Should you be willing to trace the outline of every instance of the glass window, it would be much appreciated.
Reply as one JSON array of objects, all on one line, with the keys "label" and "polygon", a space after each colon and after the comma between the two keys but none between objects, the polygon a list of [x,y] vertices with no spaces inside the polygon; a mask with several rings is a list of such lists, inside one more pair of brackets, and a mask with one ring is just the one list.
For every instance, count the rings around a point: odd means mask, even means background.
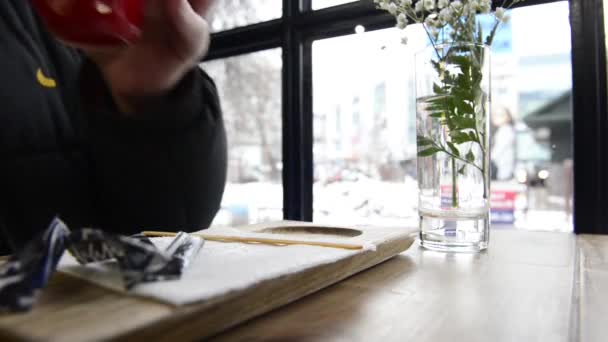
[{"label": "glass window", "polygon": [[235,225],[283,219],[282,165],[281,114],[281,73],[282,67],[281,48],[202,63],[202,67],[215,79],[220,95],[229,144],[229,159],[228,180],[223,199],[221,209],[214,222],[215,225]]},{"label": "glass window", "polygon": [[[572,93],[571,46],[568,2],[563,2],[513,9],[511,22],[502,28],[500,48],[493,51],[493,79],[494,88],[500,87],[506,90],[502,93],[494,91],[493,126],[493,150],[499,150],[501,130],[507,129],[515,132],[514,149],[514,163],[501,166],[508,172],[500,172],[501,165],[512,157],[504,150],[492,157],[494,169],[493,203],[493,220],[499,222],[504,220],[506,224],[522,228],[572,231],[572,133],[572,112],[571,105]],[[541,26],[535,24],[540,15],[546,19]],[[516,210],[511,214],[510,205],[512,201]],[[519,191],[511,184],[520,184]]]},{"label": "glass window", "polygon": [[222,0],[215,2],[209,16],[209,20],[213,32],[221,31],[279,18],[282,16],[282,0]]},{"label": "glass window", "polygon": [[413,69],[408,67],[411,58],[407,50],[398,44],[400,36],[396,29],[383,30],[316,41],[313,45],[313,101],[314,119],[320,121],[314,126],[325,125],[325,136],[316,136],[314,143],[315,180],[314,187],[314,219],[339,224],[402,224],[405,220],[415,225],[417,199],[416,195],[415,154],[415,134],[410,137],[408,108],[414,108],[415,100],[410,81],[413,77]]},{"label": "glass window", "polygon": [[354,2],[357,0],[313,0],[312,3],[312,9],[315,10],[331,7],[347,3]]},{"label": "glass window", "polygon": [[[315,135],[314,219],[347,224],[415,224],[417,203],[414,71],[413,54],[426,46],[427,39],[420,25],[410,25],[406,31],[408,45],[399,43],[403,33],[394,28],[316,41],[313,45],[314,107],[315,127],[324,124],[325,137]],[[493,227],[572,231],[572,139],[570,33],[568,2],[561,2],[525,7],[510,11],[511,21],[502,27],[493,45],[492,66],[493,105],[492,112],[492,147],[493,151],[492,212]],[[538,17],[544,17],[543,25],[538,25]]]}]

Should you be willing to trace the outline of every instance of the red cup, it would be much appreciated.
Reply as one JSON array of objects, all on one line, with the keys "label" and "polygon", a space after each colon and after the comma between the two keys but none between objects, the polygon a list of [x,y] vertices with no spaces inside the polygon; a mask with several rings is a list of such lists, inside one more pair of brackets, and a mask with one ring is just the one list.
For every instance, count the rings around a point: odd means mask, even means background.
[{"label": "red cup", "polygon": [[135,42],[140,37],[144,11],[145,0],[31,0],[33,5],[43,20],[49,31],[65,42],[78,45],[99,46],[117,45]]}]

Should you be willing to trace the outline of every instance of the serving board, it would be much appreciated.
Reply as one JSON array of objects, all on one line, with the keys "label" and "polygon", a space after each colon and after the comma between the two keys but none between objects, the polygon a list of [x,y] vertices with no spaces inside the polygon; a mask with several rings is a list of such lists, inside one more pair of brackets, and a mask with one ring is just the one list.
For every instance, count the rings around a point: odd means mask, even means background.
[{"label": "serving board", "polygon": [[[350,229],[320,226],[308,223],[282,221],[271,223],[245,226],[234,228],[247,235],[274,236],[281,239],[290,239],[318,241],[326,240],[363,245],[363,249],[340,254],[327,247],[297,246],[264,246],[263,249],[274,249],[268,256],[276,257],[277,250],[288,257],[296,247],[299,253],[310,253],[310,260],[317,260],[309,265],[303,264],[277,273],[278,268],[264,276],[265,264],[263,258],[259,259],[258,277],[249,284],[236,276],[233,282],[242,281],[238,286],[233,286],[231,279],[222,279],[229,291],[205,293],[201,300],[174,300],[142,293],[128,293],[93,284],[90,279],[86,280],[62,273],[55,274],[49,285],[41,294],[38,302],[32,311],[24,314],[0,314],[0,340],[51,341],[112,340],[190,340],[208,337],[255,317],[299,299],[388,259],[407,249],[415,239],[415,228],[402,228],[357,227]],[[211,228],[204,233],[224,235],[229,231],[219,228]],[[334,253],[331,258],[318,258],[324,254]],[[238,265],[224,264],[227,270]],[[225,259],[233,263],[237,259]],[[270,265],[273,260],[266,260]],[[177,291],[175,287],[168,288]]]}]

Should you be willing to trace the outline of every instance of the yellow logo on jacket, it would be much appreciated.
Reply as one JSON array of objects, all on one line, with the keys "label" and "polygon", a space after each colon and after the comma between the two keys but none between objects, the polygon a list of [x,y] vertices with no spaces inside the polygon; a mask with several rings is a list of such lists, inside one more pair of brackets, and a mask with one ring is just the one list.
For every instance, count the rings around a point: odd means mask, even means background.
[{"label": "yellow logo on jacket", "polygon": [[36,77],[39,84],[46,88],[56,88],[57,85],[56,82],[53,78],[48,77],[44,74],[40,68],[37,69]]}]

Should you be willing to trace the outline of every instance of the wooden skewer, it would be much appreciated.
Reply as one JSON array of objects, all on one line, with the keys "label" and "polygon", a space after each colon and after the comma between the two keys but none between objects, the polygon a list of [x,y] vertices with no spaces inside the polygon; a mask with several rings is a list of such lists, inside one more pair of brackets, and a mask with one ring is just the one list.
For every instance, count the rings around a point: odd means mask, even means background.
[{"label": "wooden skewer", "polygon": [[[305,245],[354,250],[364,249],[362,245],[341,243],[335,243],[315,241],[290,240],[265,238],[227,236],[202,234],[197,233],[191,234],[200,237],[206,240],[211,241],[230,243],[266,244],[269,245],[281,246],[290,245]],[[151,231],[144,231],[142,234],[149,237],[171,237],[177,234],[173,232]]]}]

